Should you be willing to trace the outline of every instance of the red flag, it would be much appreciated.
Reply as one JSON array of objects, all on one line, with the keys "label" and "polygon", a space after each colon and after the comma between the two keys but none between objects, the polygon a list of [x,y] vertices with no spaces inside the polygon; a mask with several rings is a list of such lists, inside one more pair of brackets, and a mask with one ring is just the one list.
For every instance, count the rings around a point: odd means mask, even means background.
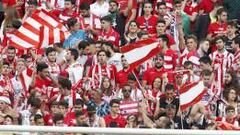
[{"label": "red flag", "polygon": [[[60,22],[58,18],[54,17],[51,13],[48,12],[43,9],[39,10],[37,10],[33,15],[29,17],[24,21],[22,25],[11,37],[10,42],[9,44],[19,49],[34,48],[40,48],[42,42],[40,42],[41,40],[40,36],[48,36],[48,37],[55,34],[60,36],[56,39],[61,39],[59,40],[52,40],[55,41],[61,41],[67,38],[67,36],[61,36],[61,34],[58,34],[59,32],[55,30],[58,29],[63,32],[68,32],[67,28]],[[40,35],[43,33],[40,28],[44,26],[50,29],[53,29],[53,33],[46,35]],[[51,43],[53,42],[48,42]]]},{"label": "red flag", "polygon": [[137,42],[130,44],[120,48],[120,50],[123,54],[126,59],[130,65],[130,68],[133,69],[147,60],[155,56],[159,53],[161,52],[161,48],[156,40],[157,39],[148,39],[144,40],[138,41]]},{"label": "red flag", "polygon": [[188,84],[184,84],[180,89],[180,107],[182,111],[191,106],[199,102],[207,91],[207,87],[206,89],[203,83],[203,81],[199,80],[201,81],[193,82]]},{"label": "red flag", "polygon": [[224,122],[219,122],[218,120],[218,124],[217,128],[220,130],[240,130],[240,127],[237,127],[232,124]]}]

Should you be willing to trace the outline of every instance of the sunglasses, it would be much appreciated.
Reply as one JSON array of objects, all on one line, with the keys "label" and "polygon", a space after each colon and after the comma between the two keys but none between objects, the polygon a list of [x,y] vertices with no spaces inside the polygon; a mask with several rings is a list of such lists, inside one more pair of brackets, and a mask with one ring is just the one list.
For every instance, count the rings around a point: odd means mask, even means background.
[{"label": "sunglasses", "polygon": [[125,92],[131,93],[131,90],[124,90],[121,92],[125,93],[127,93]]}]

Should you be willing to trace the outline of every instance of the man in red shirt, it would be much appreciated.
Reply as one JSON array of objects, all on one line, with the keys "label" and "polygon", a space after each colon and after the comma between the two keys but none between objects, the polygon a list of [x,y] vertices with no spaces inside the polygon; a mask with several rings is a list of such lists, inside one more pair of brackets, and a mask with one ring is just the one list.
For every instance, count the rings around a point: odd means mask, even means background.
[{"label": "man in red shirt", "polygon": [[156,77],[158,77],[162,78],[162,75],[166,72],[163,66],[164,61],[162,56],[157,56],[155,60],[155,62],[154,67],[150,68],[147,70],[145,72],[143,76],[143,83],[142,81],[143,87],[147,85],[152,85],[153,81]]},{"label": "man in red shirt", "polygon": [[110,16],[105,16],[101,18],[101,31],[98,36],[98,40],[107,42],[111,42],[114,46],[115,49],[118,50],[120,40],[120,36],[119,33],[118,33],[112,28],[111,24],[112,20]]},{"label": "man in red shirt", "polygon": [[139,25],[140,30],[144,33],[148,34],[148,36],[151,36],[149,37],[154,36],[152,35],[156,33],[156,29],[155,29],[158,18],[157,16],[152,15],[152,13],[151,13],[153,10],[152,3],[150,2],[145,2],[143,5],[143,7],[144,15],[140,17],[136,18],[138,19],[136,20]]},{"label": "man in red shirt", "polygon": [[57,85],[57,81],[56,83],[53,79],[52,80],[49,74],[49,72],[48,65],[45,63],[39,63],[37,66],[37,73],[35,77],[33,74],[33,78],[32,85],[31,83],[32,88],[37,88],[41,90],[42,92],[42,93],[46,94],[47,87]]},{"label": "man in red shirt", "polygon": [[[221,8],[217,10],[217,22],[212,23],[210,24],[208,29],[208,33],[207,37],[212,40],[213,39],[217,36],[224,35],[226,35],[227,25],[227,11],[225,9]],[[214,51],[216,49],[215,47]]]},{"label": "man in red shirt", "polygon": [[110,113],[110,114],[105,116],[104,118],[106,125],[106,127],[117,127],[124,128],[126,124],[126,121],[123,116],[119,114],[120,108],[119,109],[120,105],[120,104],[119,100],[115,99],[112,99],[110,102],[110,108],[111,106]]}]

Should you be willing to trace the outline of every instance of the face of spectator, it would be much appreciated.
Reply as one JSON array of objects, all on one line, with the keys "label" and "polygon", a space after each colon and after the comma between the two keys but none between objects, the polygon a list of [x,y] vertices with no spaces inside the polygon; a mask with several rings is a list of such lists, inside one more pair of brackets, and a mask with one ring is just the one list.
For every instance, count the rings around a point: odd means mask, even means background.
[{"label": "face of spectator", "polygon": [[15,58],[16,52],[14,49],[8,49],[7,53],[7,57],[9,60],[13,60]]},{"label": "face of spectator", "polygon": [[30,124],[31,125],[35,125],[34,116],[32,116],[29,118]]},{"label": "face of spectator", "polygon": [[156,89],[160,89],[161,85],[161,79],[159,78],[155,78],[153,84],[153,88]]},{"label": "face of spectator", "polygon": [[52,105],[51,107],[51,111],[54,115],[55,114],[59,112],[58,107],[57,105]]},{"label": "face of spectator", "polygon": [[166,33],[165,32],[165,28],[166,28],[164,23],[157,23],[156,28],[157,33],[162,34]]},{"label": "face of spectator", "polygon": [[131,22],[129,25],[129,32],[136,33],[138,31],[138,27],[136,23],[137,22]]},{"label": "face of spectator", "polygon": [[59,112],[60,114],[65,115],[67,111],[67,108],[65,106],[61,106],[60,104],[59,108]]},{"label": "face of spectator", "polygon": [[22,61],[18,61],[16,66],[16,70],[19,72],[23,71],[25,68],[25,63]]},{"label": "face of spectator", "polygon": [[165,15],[167,13],[167,9],[166,5],[160,5],[158,8],[158,14],[161,15]]},{"label": "face of spectator", "polygon": [[70,95],[70,91],[66,88],[63,88],[61,85],[59,88],[62,95],[65,96],[66,96]]},{"label": "face of spectator", "polygon": [[216,41],[216,44],[218,51],[222,51],[224,48],[225,43],[224,43],[222,39],[220,39]]},{"label": "face of spectator", "polygon": [[115,2],[111,2],[110,4],[109,2],[109,11],[112,12],[116,12],[118,8],[116,3]]},{"label": "face of spectator", "polygon": [[41,79],[42,77],[43,79],[49,77],[49,70],[50,69],[46,68],[44,69],[40,72]]},{"label": "face of spectator", "polygon": [[97,55],[98,59],[98,62],[101,64],[105,64],[107,60],[107,57],[105,52],[100,52],[98,56]]},{"label": "face of spectator", "polygon": [[227,20],[227,12],[223,12],[220,14],[220,18],[221,22],[226,22]]},{"label": "face of spectator", "polygon": [[175,116],[176,112],[176,108],[172,107],[168,107],[167,109],[166,107],[166,114],[169,118],[173,118]]},{"label": "face of spectator", "polygon": [[167,120],[167,117],[163,116],[161,117],[157,120],[155,122],[158,128],[166,128],[167,126],[167,122],[166,124]]},{"label": "face of spectator", "polygon": [[107,78],[105,78],[102,83],[104,89],[105,88],[109,88],[110,86],[110,80]]},{"label": "face of spectator", "polygon": [[208,76],[204,75],[203,78],[203,82],[205,86],[209,86],[211,83],[211,76]]},{"label": "face of spectator", "polygon": [[169,99],[175,98],[174,97],[174,90],[166,90],[165,95],[166,93],[166,98]]},{"label": "face of spectator", "polygon": [[120,112],[119,104],[114,103],[111,107],[111,112],[115,114],[116,114]]},{"label": "face of spectator", "polygon": [[110,22],[106,21],[107,20],[102,20],[101,23],[101,29],[105,31],[108,30],[108,29],[110,26],[111,25]]},{"label": "face of spectator", "polygon": [[44,121],[42,117],[41,119],[37,119],[35,123],[37,126],[44,126]]},{"label": "face of spectator", "polygon": [[209,41],[205,41],[201,43],[200,46],[201,48],[204,53],[207,53],[210,47],[210,45]]},{"label": "face of spectator", "polygon": [[56,52],[54,51],[50,53],[49,53],[47,57],[49,62],[55,62],[56,60]]},{"label": "face of spectator", "polygon": [[63,127],[64,125],[64,121],[63,120],[60,120],[56,121],[55,125],[58,126]]},{"label": "face of spectator", "polygon": [[228,73],[226,73],[224,77],[224,84],[230,84],[230,83],[232,80],[232,76]]},{"label": "face of spectator", "polygon": [[121,60],[123,68],[128,68],[129,66],[129,65],[125,57],[122,57]]},{"label": "face of spectator", "polygon": [[177,75],[176,74],[175,79],[176,84],[181,85],[182,83],[182,79],[183,79],[182,75]]},{"label": "face of spectator", "polygon": [[132,90],[130,86],[124,86],[122,90],[123,95],[125,99],[130,98],[130,97]]},{"label": "face of spectator", "polygon": [[92,96],[93,100],[93,101],[97,102],[102,101],[101,93],[99,92],[93,92],[93,98]]},{"label": "face of spectator", "polygon": [[65,1],[64,4],[65,9],[69,9],[67,10],[72,9],[73,6],[71,2],[69,1]]},{"label": "face of spectator", "polygon": [[71,31],[76,31],[80,29],[80,23],[78,22],[74,24],[75,25],[71,27]]},{"label": "face of spectator", "polygon": [[10,71],[10,66],[8,65],[3,65],[2,68],[2,73],[1,71],[2,75],[8,75]]},{"label": "face of spectator", "polygon": [[235,110],[230,109],[232,110],[227,110],[226,113],[226,117],[229,118],[233,118],[235,115]]},{"label": "face of spectator", "polygon": [[84,110],[82,109],[84,108],[80,105],[74,105],[74,110],[75,112],[80,111]]},{"label": "face of spectator", "polygon": [[87,124],[86,123],[87,120],[85,115],[81,115],[76,118],[78,126],[79,125]]},{"label": "face of spectator", "polygon": [[162,58],[161,57],[157,57],[155,63],[155,67],[158,69],[160,69],[163,65],[164,62]]},{"label": "face of spectator", "polygon": [[152,8],[152,4],[148,3],[147,3],[146,4],[145,3],[143,8],[144,12],[145,15],[150,15],[153,10]]},{"label": "face of spectator", "polygon": [[227,32],[226,30],[227,34],[227,35],[231,35],[235,34],[237,30],[234,26],[228,25],[227,28]]},{"label": "face of spectator", "polygon": [[233,48],[236,52],[239,47],[239,45],[234,42],[236,41],[233,41],[231,45],[232,49]]},{"label": "face of spectator", "polygon": [[236,92],[234,89],[231,89],[229,92],[228,96],[228,100],[233,101],[235,101],[236,97],[237,97]]},{"label": "face of spectator", "polygon": [[89,15],[89,10],[87,10],[83,9],[85,10],[80,10],[80,15],[81,13],[82,17],[88,17]]},{"label": "face of spectator", "polygon": [[26,11],[28,12],[28,15],[32,15],[32,14],[36,9],[37,7],[34,5],[29,5],[26,7]]},{"label": "face of spectator", "polygon": [[197,46],[197,44],[194,39],[190,38],[188,39],[187,40],[187,44],[186,44],[189,51],[193,51],[196,50]]},{"label": "face of spectator", "polygon": [[12,125],[13,123],[12,119],[8,117],[6,117],[4,121],[4,125]]}]

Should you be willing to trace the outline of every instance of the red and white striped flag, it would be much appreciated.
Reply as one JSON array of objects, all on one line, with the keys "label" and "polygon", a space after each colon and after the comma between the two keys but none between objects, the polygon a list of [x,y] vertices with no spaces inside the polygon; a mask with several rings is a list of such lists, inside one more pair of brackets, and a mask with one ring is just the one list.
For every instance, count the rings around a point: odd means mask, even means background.
[{"label": "red and white striped flag", "polygon": [[[16,33],[14,33],[10,40],[10,45],[15,47],[18,49],[37,48],[42,48],[42,43],[45,48],[47,43],[49,44],[47,45],[52,44],[61,41],[65,40],[70,34],[65,26],[60,22],[58,18],[57,18],[47,11],[43,9],[39,10],[37,10],[34,14],[26,19]],[[48,32],[44,29],[49,29]],[[45,39],[44,42],[40,41],[44,39]],[[61,34],[62,32],[67,34]]]},{"label": "red and white striped flag", "polygon": [[180,89],[180,108],[182,111],[191,106],[199,102],[207,91],[207,89],[204,85],[203,81],[199,80],[201,81],[193,82],[192,82],[188,84],[184,84]]},{"label": "red and white striped flag", "polygon": [[159,53],[161,52],[161,48],[159,44],[156,40],[157,39],[148,39],[144,40],[138,41],[137,42],[127,45],[121,48],[120,47],[121,54],[122,52],[124,56],[130,65],[130,68],[133,69],[147,60],[155,56]]}]

